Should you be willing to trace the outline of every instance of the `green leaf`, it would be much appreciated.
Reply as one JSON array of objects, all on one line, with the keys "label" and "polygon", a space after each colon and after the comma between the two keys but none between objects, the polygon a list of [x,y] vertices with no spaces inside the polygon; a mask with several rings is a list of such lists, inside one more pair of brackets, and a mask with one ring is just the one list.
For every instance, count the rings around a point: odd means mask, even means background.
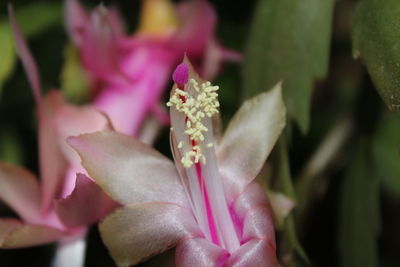
[{"label": "green leaf", "polygon": [[366,267],[371,267],[378,266],[377,240],[379,229],[379,185],[378,180],[371,167],[372,166],[366,144],[363,143],[359,145],[351,163],[342,185],[339,225],[339,238],[340,266],[347,267],[361,266]]},{"label": "green leaf", "polygon": [[23,156],[21,144],[20,144],[19,140],[14,132],[7,127],[2,127],[2,131],[0,133],[0,161],[18,165],[22,163]]},{"label": "green leaf", "polygon": [[399,16],[400,18],[400,6],[398,0],[364,0],[359,3],[354,13],[352,34],[353,44],[353,53],[355,57],[361,56],[373,81],[373,82],[382,98],[390,110],[400,110],[400,47],[399,43],[400,29]]},{"label": "green leaf", "polygon": [[62,24],[62,3],[40,2],[35,2],[15,9],[16,14],[15,15],[23,33],[29,38],[35,36],[52,27]]},{"label": "green leaf", "polygon": [[[288,156],[286,143],[283,136],[279,141],[274,153],[275,165],[274,177],[277,177],[276,187],[275,190],[282,193],[290,198],[295,201],[296,198],[289,167],[289,160]],[[296,262],[300,262],[299,259],[303,263],[309,263],[309,260],[298,239],[297,233],[294,222],[293,214],[290,214],[285,220],[283,229],[282,234],[282,242],[281,246],[280,251],[282,258],[289,258],[293,262],[286,262],[285,265],[292,265]],[[298,258],[289,256],[287,256],[293,253],[293,250]]]},{"label": "green leaf", "polygon": [[255,13],[245,57],[244,74],[244,97],[248,98],[271,87],[279,81],[283,80],[284,99],[290,116],[296,120],[303,132],[308,131],[311,93],[315,79],[323,78],[326,74],[328,66],[332,17],[333,5],[334,0],[259,0]]},{"label": "green leaf", "polygon": [[[16,8],[16,12],[15,15],[23,33],[28,38],[35,36],[56,25],[61,25],[62,21],[62,9],[60,3],[36,2],[37,3],[32,3],[22,7]],[[0,94],[4,83],[12,73],[15,67],[17,59],[14,46],[14,40],[8,20],[5,18],[0,19],[0,49],[1,53],[0,68]]]},{"label": "green leaf", "polygon": [[76,48],[71,45],[67,45],[64,52],[65,62],[62,70],[61,79],[61,84],[62,90],[67,99],[74,103],[83,103],[88,99],[89,95],[88,78],[85,72],[80,63],[78,52]]},{"label": "green leaf", "polygon": [[14,48],[14,43],[8,23],[0,22],[0,49],[1,53],[0,68],[0,94],[4,83],[9,76],[12,72],[15,66],[16,60],[16,56]]},{"label": "green leaf", "polygon": [[382,184],[385,189],[390,193],[396,196],[400,196],[400,138],[399,140],[400,132],[400,117],[398,113],[387,113],[380,122],[372,144],[374,164]]}]

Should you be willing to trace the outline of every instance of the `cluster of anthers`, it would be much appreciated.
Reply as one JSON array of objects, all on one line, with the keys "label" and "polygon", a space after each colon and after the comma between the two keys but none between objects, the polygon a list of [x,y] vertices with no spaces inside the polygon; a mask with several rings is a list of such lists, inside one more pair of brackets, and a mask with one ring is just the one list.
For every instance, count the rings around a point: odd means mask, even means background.
[{"label": "cluster of anthers", "polygon": [[[185,168],[189,168],[195,163],[199,163],[200,159],[203,164],[205,164],[206,160],[201,150],[199,143],[205,141],[204,132],[208,131],[208,128],[202,123],[202,119],[206,117],[211,118],[214,114],[218,113],[219,102],[218,101],[218,94],[215,92],[220,88],[217,86],[212,86],[209,81],[199,84],[194,78],[189,80],[190,85],[196,92],[195,97],[186,91],[176,88],[170,99],[167,103],[168,107],[174,107],[178,112],[182,112],[186,117],[186,127],[185,134],[187,134],[192,144],[192,150],[185,152],[181,160],[182,163]],[[181,140],[178,145],[179,150],[183,147],[183,143]],[[212,142],[206,145],[212,147]]]}]

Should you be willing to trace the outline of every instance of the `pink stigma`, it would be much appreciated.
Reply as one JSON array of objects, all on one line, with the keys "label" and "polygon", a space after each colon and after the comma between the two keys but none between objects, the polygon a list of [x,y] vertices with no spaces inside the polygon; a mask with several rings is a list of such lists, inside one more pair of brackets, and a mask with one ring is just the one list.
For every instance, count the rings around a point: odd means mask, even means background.
[{"label": "pink stigma", "polygon": [[189,76],[189,69],[187,64],[186,63],[182,63],[178,65],[173,73],[172,78],[173,76],[173,80],[178,86],[180,85],[184,85],[188,82]]}]

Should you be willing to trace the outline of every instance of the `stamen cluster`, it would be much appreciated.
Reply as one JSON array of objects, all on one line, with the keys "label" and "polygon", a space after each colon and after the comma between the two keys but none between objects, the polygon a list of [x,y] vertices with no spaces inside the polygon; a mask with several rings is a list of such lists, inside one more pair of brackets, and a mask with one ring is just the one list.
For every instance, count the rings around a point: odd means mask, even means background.
[{"label": "stamen cluster", "polygon": [[[181,160],[182,164],[187,168],[193,165],[193,163],[197,163],[201,160],[204,165],[205,163],[205,158],[202,153],[201,148],[198,144],[205,140],[204,133],[208,131],[208,128],[203,124],[202,119],[206,117],[211,118],[214,114],[218,113],[219,102],[218,101],[218,94],[215,92],[220,88],[217,86],[212,86],[209,81],[199,84],[194,78],[189,80],[190,85],[195,91],[197,94],[192,95],[185,91],[178,88],[177,87],[167,103],[167,106],[171,107],[175,107],[177,111],[184,113],[186,117],[186,127],[185,134],[187,134],[192,142],[193,146],[192,150],[185,153]],[[178,146],[179,148],[183,147],[181,141]]]}]

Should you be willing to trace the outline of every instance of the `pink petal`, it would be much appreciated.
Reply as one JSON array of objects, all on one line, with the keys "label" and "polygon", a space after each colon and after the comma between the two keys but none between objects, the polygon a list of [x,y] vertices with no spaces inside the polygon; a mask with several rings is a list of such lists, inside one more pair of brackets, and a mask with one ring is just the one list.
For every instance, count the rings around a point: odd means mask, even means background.
[{"label": "pink petal", "polygon": [[56,144],[57,143],[56,134],[49,118],[47,112],[48,105],[42,103],[40,88],[41,87],[37,67],[22,35],[13,14],[12,6],[9,4],[9,14],[10,20],[16,40],[17,50],[19,54],[30,82],[39,111],[39,147],[40,167],[43,184],[43,199],[42,206],[44,211],[48,211],[50,205],[53,197],[59,192],[63,177],[62,176],[66,168],[66,164],[59,151]]},{"label": "pink petal", "polygon": [[186,52],[189,58],[199,58],[205,50],[208,42],[212,37],[214,33],[217,20],[216,14],[213,8],[207,1],[201,0],[195,0],[193,1],[188,1],[180,3],[177,7],[178,16],[182,26],[174,40],[174,46],[183,50],[177,54],[182,54]]},{"label": "pink petal", "polygon": [[40,109],[41,105],[41,85],[37,67],[35,62],[23,36],[19,27],[18,23],[16,22],[12,6],[10,3],[8,6],[9,19],[14,35],[17,51],[24,67],[26,73],[28,77],[29,82],[33,90],[34,97],[37,105]]},{"label": "pink petal", "polygon": [[102,77],[106,77],[111,74],[119,72],[118,61],[118,55],[119,57],[117,34],[113,31],[114,27],[110,24],[110,20],[108,12],[105,7],[101,6],[92,13],[84,31],[81,42],[81,55],[83,60],[83,64],[92,72],[96,75]]},{"label": "pink petal", "polygon": [[[169,56],[162,53],[155,53],[154,51],[153,56],[143,58],[144,62],[140,62],[140,69],[136,70],[136,66],[130,66],[127,70],[132,78],[140,71],[140,75],[135,81],[129,81],[125,80],[116,82],[112,82],[107,86],[103,90],[95,100],[95,106],[108,115],[111,119],[117,131],[130,135],[137,136],[140,129],[147,115],[153,110],[153,105],[158,104],[165,87],[165,83],[168,81],[171,69]],[[130,55],[133,62],[143,60],[137,55],[144,51],[139,50],[135,55]]]},{"label": "pink petal", "polygon": [[274,214],[274,218],[278,228],[281,229],[284,225],[285,220],[292,210],[296,205],[296,204],[292,199],[285,195],[281,193],[272,191],[268,191],[268,196],[270,200],[271,206]]},{"label": "pink petal", "polygon": [[24,224],[16,220],[12,219],[0,219],[0,248],[20,248],[33,246],[40,245],[56,241],[60,239],[67,234],[54,228],[42,225]]},{"label": "pink petal", "polygon": [[212,267],[223,266],[223,264],[229,256],[229,253],[225,250],[218,246],[217,246],[204,238],[192,238],[183,241],[177,246],[176,251],[176,266],[181,267],[191,266]]},{"label": "pink petal", "polygon": [[176,252],[177,266],[244,266],[248,267],[252,266],[256,267],[261,266],[277,266],[275,246],[275,236],[271,213],[267,198],[258,183],[252,182],[232,205],[232,212],[235,218],[235,222],[241,238],[241,246],[230,255],[223,249],[215,245],[204,238],[188,239],[178,245]]},{"label": "pink petal", "polygon": [[59,146],[59,141],[56,129],[52,116],[54,112],[54,108],[62,104],[61,99],[57,94],[50,94],[45,99],[43,109],[43,115],[39,117],[39,154],[40,172],[42,188],[42,207],[43,211],[48,212],[53,203],[53,199],[61,194],[62,189],[68,164]]},{"label": "pink petal", "polygon": [[233,210],[236,217],[237,224],[241,230],[241,247],[236,251],[232,255],[228,261],[227,266],[258,266],[259,261],[267,266],[277,266],[275,265],[268,265],[277,262],[276,258],[275,233],[273,222],[271,209],[264,192],[257,182],[254,181],[248,185],[244,191],[233,204]]},{"label": "pink petal", "polygon": [[123,35],[125,31],[125,26],[123,22],[122,17],[118,9],[114,8],[115,7],[112,7],[108,8],[108,21],[110,28],[111,26],[112,31],[116,37],[119,37]]},{"label": "pink petal", "polygon": [[111,254],[118,266],[130,266],[138,263],[154,255],[162,252],[174,246],[182,239],[195,237],[201,235],[193,216],[188,210],[177,205],[165,203],[146,203],[144,204],[130,205],[119,209],[114,213],[107,217],[100,225],[100,231],[104,242],[109,249]]},{"label": "pink petal", "polygon": [[70,137],[69,142],[80,155],[82,159],[82,163],[92,179],[116,201],[123,204],[129,204],[147,202],[171,202],[184,206],[188,206],[185,194],[174,165],[171,161],[153,149],[134,139],[119,133],[113,132],[100,132],[92,134],[85,134],[78,137]]},{"label": "pink petal", "polygon": [[251,182],[232,204],[234,208],[235,213],[239,218],[244,219],[244,218],[249,210],[255,207],[263,206],[270,207],[269,202],[265,193],[261,186],[255,181]]},{"label": "pink petal", "polygon": [[285,125],[286,115],[286,110],[282,99],[281,86],[279,83],[271,90],[246,101],[232,119],[217,149],[220,171],[226,182],[224,186],[227,198],[229,202],[240,194],[240,193],[257,175],[260,171],[273,147],[280,135]]},{"label": "pink petal", "polygon": [[95,223],[119,206],[119,205],[106,195],[99,186],[98,186],[84,174],[77,174],[75,189],[67,198],[56,201],[55,206],[56,211],[59,217],[66,226],[73,227],[86,226]]},{"label": "pink petal", "polygon": [[79,156],[66,142],[66,138],[72,135],[110,129],[112,129],[111,123],[106,116],[92,107],[88,106],[77,107],[69,104],[65,101],[60,92],[55,90],[49,92],[44,99],[45,113],[46,116],[42,116],[39,121],[40,147],[42,174],[44,208],[48,209],[51,205],[54,198],[67,196],[72,192],[75,182],[76,172],[85,172],[81,166]]},{"label": "pink petal", "polygon": [[84,32],[86,26],[89,20],[88,15],[78,0],[65,0],[65,22],[68,33],[71,38],[76,45],[81,44],[82,40],[82,36]]},{"label": "pink petal", "polygon": [[6,164],[0,162],[0,199],[16,211],[21,218],[26,221],[32,223],[37,223],[41,221],[40,210],[40,189],[37,181],[33,174],[22,168]]},{"label": "pink petal", "polygon": [[241,61],[242,56],[238,53],[224,48],[213,38],[208,43],[204,56],[201,72],[205,79],[213,80],[216,76],[220,70],[223,62],[226,61],[230,61],[237,62]]},{"label": "pink petal", "polygon": [[230,256],[223,266],[230,267],[256,267],[260,266],[267,267],[275,267],[279,265],[276,259],[275,253],[275,249],[270,246],[267,241],[257,239],[253,239],[242,246]]},{"label": "pink petal", "polygon": [[274,228],[271,211],[270,211],[269,207],[265,206],[257,206],[259,207],[254,207],[248,211],[245,218],[244,217],[243,225],[242,242],[246,242],[251,239],[262,239],[268,242],[271,246],[271,247],[275,249],[275,235]]},{"label": "pink petal", "polygon": [[187,54],[191,59],[204,78],[208,80],[212,80],[220,70],[222,63],[226,60],[235,62],[240,61],[241,57],[238,53],[223,48],[214,37],[215,27],[216,29],[217,17],[214,9],[207,1],[197,0],[183,2],[176,7],[182,24],[183,25],[176,35],[173,39],[173,47],[175,47],[177,55]]}]

